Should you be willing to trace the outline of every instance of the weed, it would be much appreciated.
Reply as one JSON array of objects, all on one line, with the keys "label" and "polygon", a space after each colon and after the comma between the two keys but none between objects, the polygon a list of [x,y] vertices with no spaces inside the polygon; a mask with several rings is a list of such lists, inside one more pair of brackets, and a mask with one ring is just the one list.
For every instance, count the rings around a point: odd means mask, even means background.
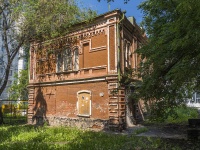
[{"label": "weed", "polygon": [[134,131],[134,132],[135,135],[146,132],[149,130],[145,127],[141,127],[143,128],[139,128]]},{"label": "weed", "polygon": [[[112,134],[101,132],[96,132],[85,130],[81,130],[76,128],[62,127],[48,127],[48,126],[36,128],[33,126],[28,125],[22,126],[7,126],[3,125],[5,126],[0,126],[0,136],[1,134],[0,143],[0,149],[9,150],[17,149],[26,150],[33,150],[37,149],[42,150],[59,150],[63,149],[68,150],[110,150],[108,149],[116,150],[145,149],[171,149],[174,147],[177,149],[182,149],[177,145],[172,145],[159,138],[145,137],[138,137],[134,135],[130,136],[119,134]],[[146,128],[142,128],[137,131],[138,134],[147,130]]]}]

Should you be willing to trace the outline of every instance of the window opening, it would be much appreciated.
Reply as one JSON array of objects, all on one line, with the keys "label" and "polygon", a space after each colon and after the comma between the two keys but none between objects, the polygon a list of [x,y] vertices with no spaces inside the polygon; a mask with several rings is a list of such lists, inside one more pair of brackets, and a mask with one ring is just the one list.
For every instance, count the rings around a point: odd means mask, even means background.
[{"label": "window opening", "polygon": [[72,53],[70,48],[69,47],[65,49],[67,50],[64,51],[64,71],[68,71],[72,70]]},{"label": "window opening", "polygon": [[76,72],[79,68],[79,55],[78,48],[75,48],[74,53],[74,69]]},{"label": "window opening", "polygon": [[63,58],[61,53],[58,53],[57,56],[57,72],[61,72],[62,70],[62,64]]}]

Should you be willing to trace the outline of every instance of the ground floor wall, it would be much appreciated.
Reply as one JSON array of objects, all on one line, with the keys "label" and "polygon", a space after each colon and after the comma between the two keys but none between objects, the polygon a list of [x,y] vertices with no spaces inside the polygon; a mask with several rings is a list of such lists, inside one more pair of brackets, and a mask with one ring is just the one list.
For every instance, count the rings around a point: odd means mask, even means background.
[{"label": "ground floor wall", "polygon": [[125,110],[125,93],[123,88],[121,89],[118,88],[117,77],[111,77],[101,81],[69,84],[67,82],[58,84],[54,83],[46,85],[45,84],[29,85],[29,98],[28,121],[29,124],[42,124],[46,122],[50,125],[61,125],[74,126],[82,128],[88,128],[111,129],[121,129],[125,128],[126,121],[125,116],[126,115]]}]

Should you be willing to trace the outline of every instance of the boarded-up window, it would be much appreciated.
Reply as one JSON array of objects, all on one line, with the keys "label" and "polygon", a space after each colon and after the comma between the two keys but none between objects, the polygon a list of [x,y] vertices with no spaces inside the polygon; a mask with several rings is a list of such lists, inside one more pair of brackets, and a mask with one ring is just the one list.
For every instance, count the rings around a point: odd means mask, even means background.
[{"label": "boarded-up window", "polygon": [[91,91],[84,90],[82,91],[77,92],[77,96],[78,100],[77,104],[78,114],[80,116],[90,116],[91,114]]}]

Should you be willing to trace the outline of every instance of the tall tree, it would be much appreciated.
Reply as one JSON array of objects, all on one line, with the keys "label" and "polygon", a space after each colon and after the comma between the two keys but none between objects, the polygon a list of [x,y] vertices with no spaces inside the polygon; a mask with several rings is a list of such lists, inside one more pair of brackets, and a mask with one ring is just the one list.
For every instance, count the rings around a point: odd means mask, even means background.
[{"label": "tall tree", "polygon": [[64,35],[68,32],[70,27],[75,23],[82,21],[86,21],[89,20],[97,14],[90,9],[80,8],[77,0],[60,0],[58,1],[52,0],[0,0],[0,31],[1,35],[0,39],[2,42],[1,46],[4,51],[4,72],[1,78],[0,83],[0,96],[5,89],[8,80],[10,69],[12,65],[13,60],[16,56],[19,50],[23,45],[28,43],[32,40],[38,40],[42,41]]},{"label": "tall tree", "polygon": [[23,64],[25,65],[23,69],[21,70],[17,70],[19,71],[14,74],[14,80],[13,82],[8,89],[9,97],[9,99],[14,100],[28,100],[28,86],[27,88],[29,81],[28,67],[29,65],[28,66],[29,58],[29,50],[30,46],[25,46],[23,47],[24,53],[20,55],[20,59],[24,59],[22,60],[27,63]]},{"label": "tall tree", "polygon": [[[114,2],[114,0],[105,0],[109,3],[110,2]],[[124,2],[126,5],[128,1],[131,1],[129,0],[124,0]],[[96,0],[100,2],[102,0]]]},{"label": "tall tree", "polygon": [[143,59],[142,63],[141,63],[139,76],[142,77],[142,83],[139,89],[140,97],[144,99],[148,102],[153,101],[155,105],[152,105],[152,114],[159,119],[164,119],[169,113],[173,113],[173,109],[179,105],[184,104],[184,100],[188,97],[190,97],[192,92],[200,90],[200,51],[200,12],[199,10],[200,6],[200,0],[166,0],[162,1],[158,0],[147,0],[138,7],[144,12],[143,24],[149,38],[147,44],[137,51]]}]

